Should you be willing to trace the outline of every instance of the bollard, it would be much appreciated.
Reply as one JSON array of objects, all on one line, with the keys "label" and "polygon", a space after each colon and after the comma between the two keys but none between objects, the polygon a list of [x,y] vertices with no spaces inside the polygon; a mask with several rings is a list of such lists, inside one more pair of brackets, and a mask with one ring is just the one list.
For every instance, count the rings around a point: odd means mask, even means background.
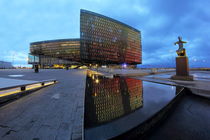
[{"label": "bollard", "polygon": [[35,73],[38,73],[39,72],[39,68],[38,65],[35,65],[34,67]]},{"label": "bollard", "polygon": [[26,87],[25,86],[21,86],[23,87],[20,87],[21,91],[25,91]]}]

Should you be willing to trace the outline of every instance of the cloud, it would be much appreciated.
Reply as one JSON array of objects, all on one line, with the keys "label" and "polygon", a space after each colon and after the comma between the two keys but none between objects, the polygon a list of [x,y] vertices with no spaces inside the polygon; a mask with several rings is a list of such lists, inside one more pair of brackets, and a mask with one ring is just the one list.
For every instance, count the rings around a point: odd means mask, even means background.
[{"label": "cloud", "polygon": [[9,61],[13,63],[18,63],[27,64],[28,59],[28,55],[24,52],[22,51],[18,52],[14,51],[8,51],[8,52],[4,58],[6,61]]},{"label": "cloud", "polygon": [[176,55],[177,46],[173,45],[179,35],[183,36],[183,40],[189,41],[186,45],[188,55],[192,64],[210,66],[209,57],[210,46],[208,41],[210,37],[210,27],[210,7],[209,9],[210,2],[205,0],[196,1],[196,0],[140,0],[114,0],[79,0],[75,1],[63,0],[44,0],[40,1],[34,0],[0,0],[0,7],[1,10],[0,15],[1,19],[0,26],[0,47],[2,51],[0,59],[11,61],[12,52],[18,52],[17,62],[25,63],[24,59],[29,51],[29,43],[35,41],[68,38],[79,38],[80,14],[80,8],[85,9],[105,15],[118,20],[136,28],[142,32],[143,58],[143,63],[153,65],[157,64],[166,65],[174,64],[174,58]]}]

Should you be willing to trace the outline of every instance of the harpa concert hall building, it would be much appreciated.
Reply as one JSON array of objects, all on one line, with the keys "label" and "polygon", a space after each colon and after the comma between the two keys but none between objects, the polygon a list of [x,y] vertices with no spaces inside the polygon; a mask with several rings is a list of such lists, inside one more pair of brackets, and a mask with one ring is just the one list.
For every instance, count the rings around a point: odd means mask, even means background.
[{"label": "harpa concert hall building", "polygon": [[135,67],[137,64],[141,64],[142,62],[141,32],[140,31],[130,26],[118,21],[108,17],[92,12],[85,10],[80,10],[80,39],[65,39],[34,42],[30,44],[29,64],[37,64],[44,68],[50,67],[63,66],[68,66],[75,65],[80,66],[84,65],[89,66],[97,65],[100,66],[104,65],[109,66],[116,66],[127,65]]}]

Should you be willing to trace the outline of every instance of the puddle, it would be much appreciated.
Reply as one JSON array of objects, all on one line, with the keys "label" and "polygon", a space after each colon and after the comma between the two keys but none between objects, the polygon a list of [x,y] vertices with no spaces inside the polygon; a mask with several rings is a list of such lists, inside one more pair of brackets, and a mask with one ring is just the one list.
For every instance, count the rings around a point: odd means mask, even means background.
[{"label": "puddle", "polygon": [[142,87],[142,82],[143,81],[129,78],[123,78],[117,77],[112,79],[110,78],[102,78],[100,75],[99,77],[95,75],[91,77],[87,77],[86,92],[86,103],[85,101],[86,109],[86,117],[85,126],[88,127],[93,127],[116,119],[130,113],[143,106]]},{"label": "puddle", "polygon": [[23,77],[25,75],[7,75],[10,77]]},{"label": "puddle", "polygon": [[60,98],[60,94],[55,94],[51,97],[55,99],[59,99]]},{"label": "puddle", "polygon": [[84,122],[85,128],[85,139],[109,139],[121,134],[131,129],[140,124],[156,113],[168,104],[176,95],[180,89],[175,87],[176,86],[171,86],[147,82],[131,78],[121,77],[108,78],[95,74],[88,72],[86,80],[85,103],[85,118]]}]

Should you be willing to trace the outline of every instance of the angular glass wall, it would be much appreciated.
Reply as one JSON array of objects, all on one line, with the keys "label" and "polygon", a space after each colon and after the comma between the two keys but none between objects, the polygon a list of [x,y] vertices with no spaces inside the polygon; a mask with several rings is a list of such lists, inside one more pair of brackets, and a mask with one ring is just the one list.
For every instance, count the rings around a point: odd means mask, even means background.
[{"label": "angular glass wall", "polygon": [[80,39],[62,39],[60,40],[53,40],[47,41],[35,42],[30,44],[30,50],[31,54],[37,55],[46,56],[46,58],[44,56],[43,59],[45,59],[46,61],[50,61],[46,59],[53,58],[56,58],[64,60],[76,61],[76,62],[80,61]]},{"label": "angular glass wall", "polygon": [[39,57],[31,54],[29,54],[28,57],[28,64],[39,64]]},{"label": "angular glass wall", "polygon": [[86,62],[94,63],[111,64],[109,63],[118,64],[122,63],[135,64],[140,64],[141,62],[141,40],[140,31],[137,30],[127,25],[113,19],[89,11],[83,10],[81,10],[80,17],[80,29],[81,49],[80,47],[81,55],[81,59]]}]

